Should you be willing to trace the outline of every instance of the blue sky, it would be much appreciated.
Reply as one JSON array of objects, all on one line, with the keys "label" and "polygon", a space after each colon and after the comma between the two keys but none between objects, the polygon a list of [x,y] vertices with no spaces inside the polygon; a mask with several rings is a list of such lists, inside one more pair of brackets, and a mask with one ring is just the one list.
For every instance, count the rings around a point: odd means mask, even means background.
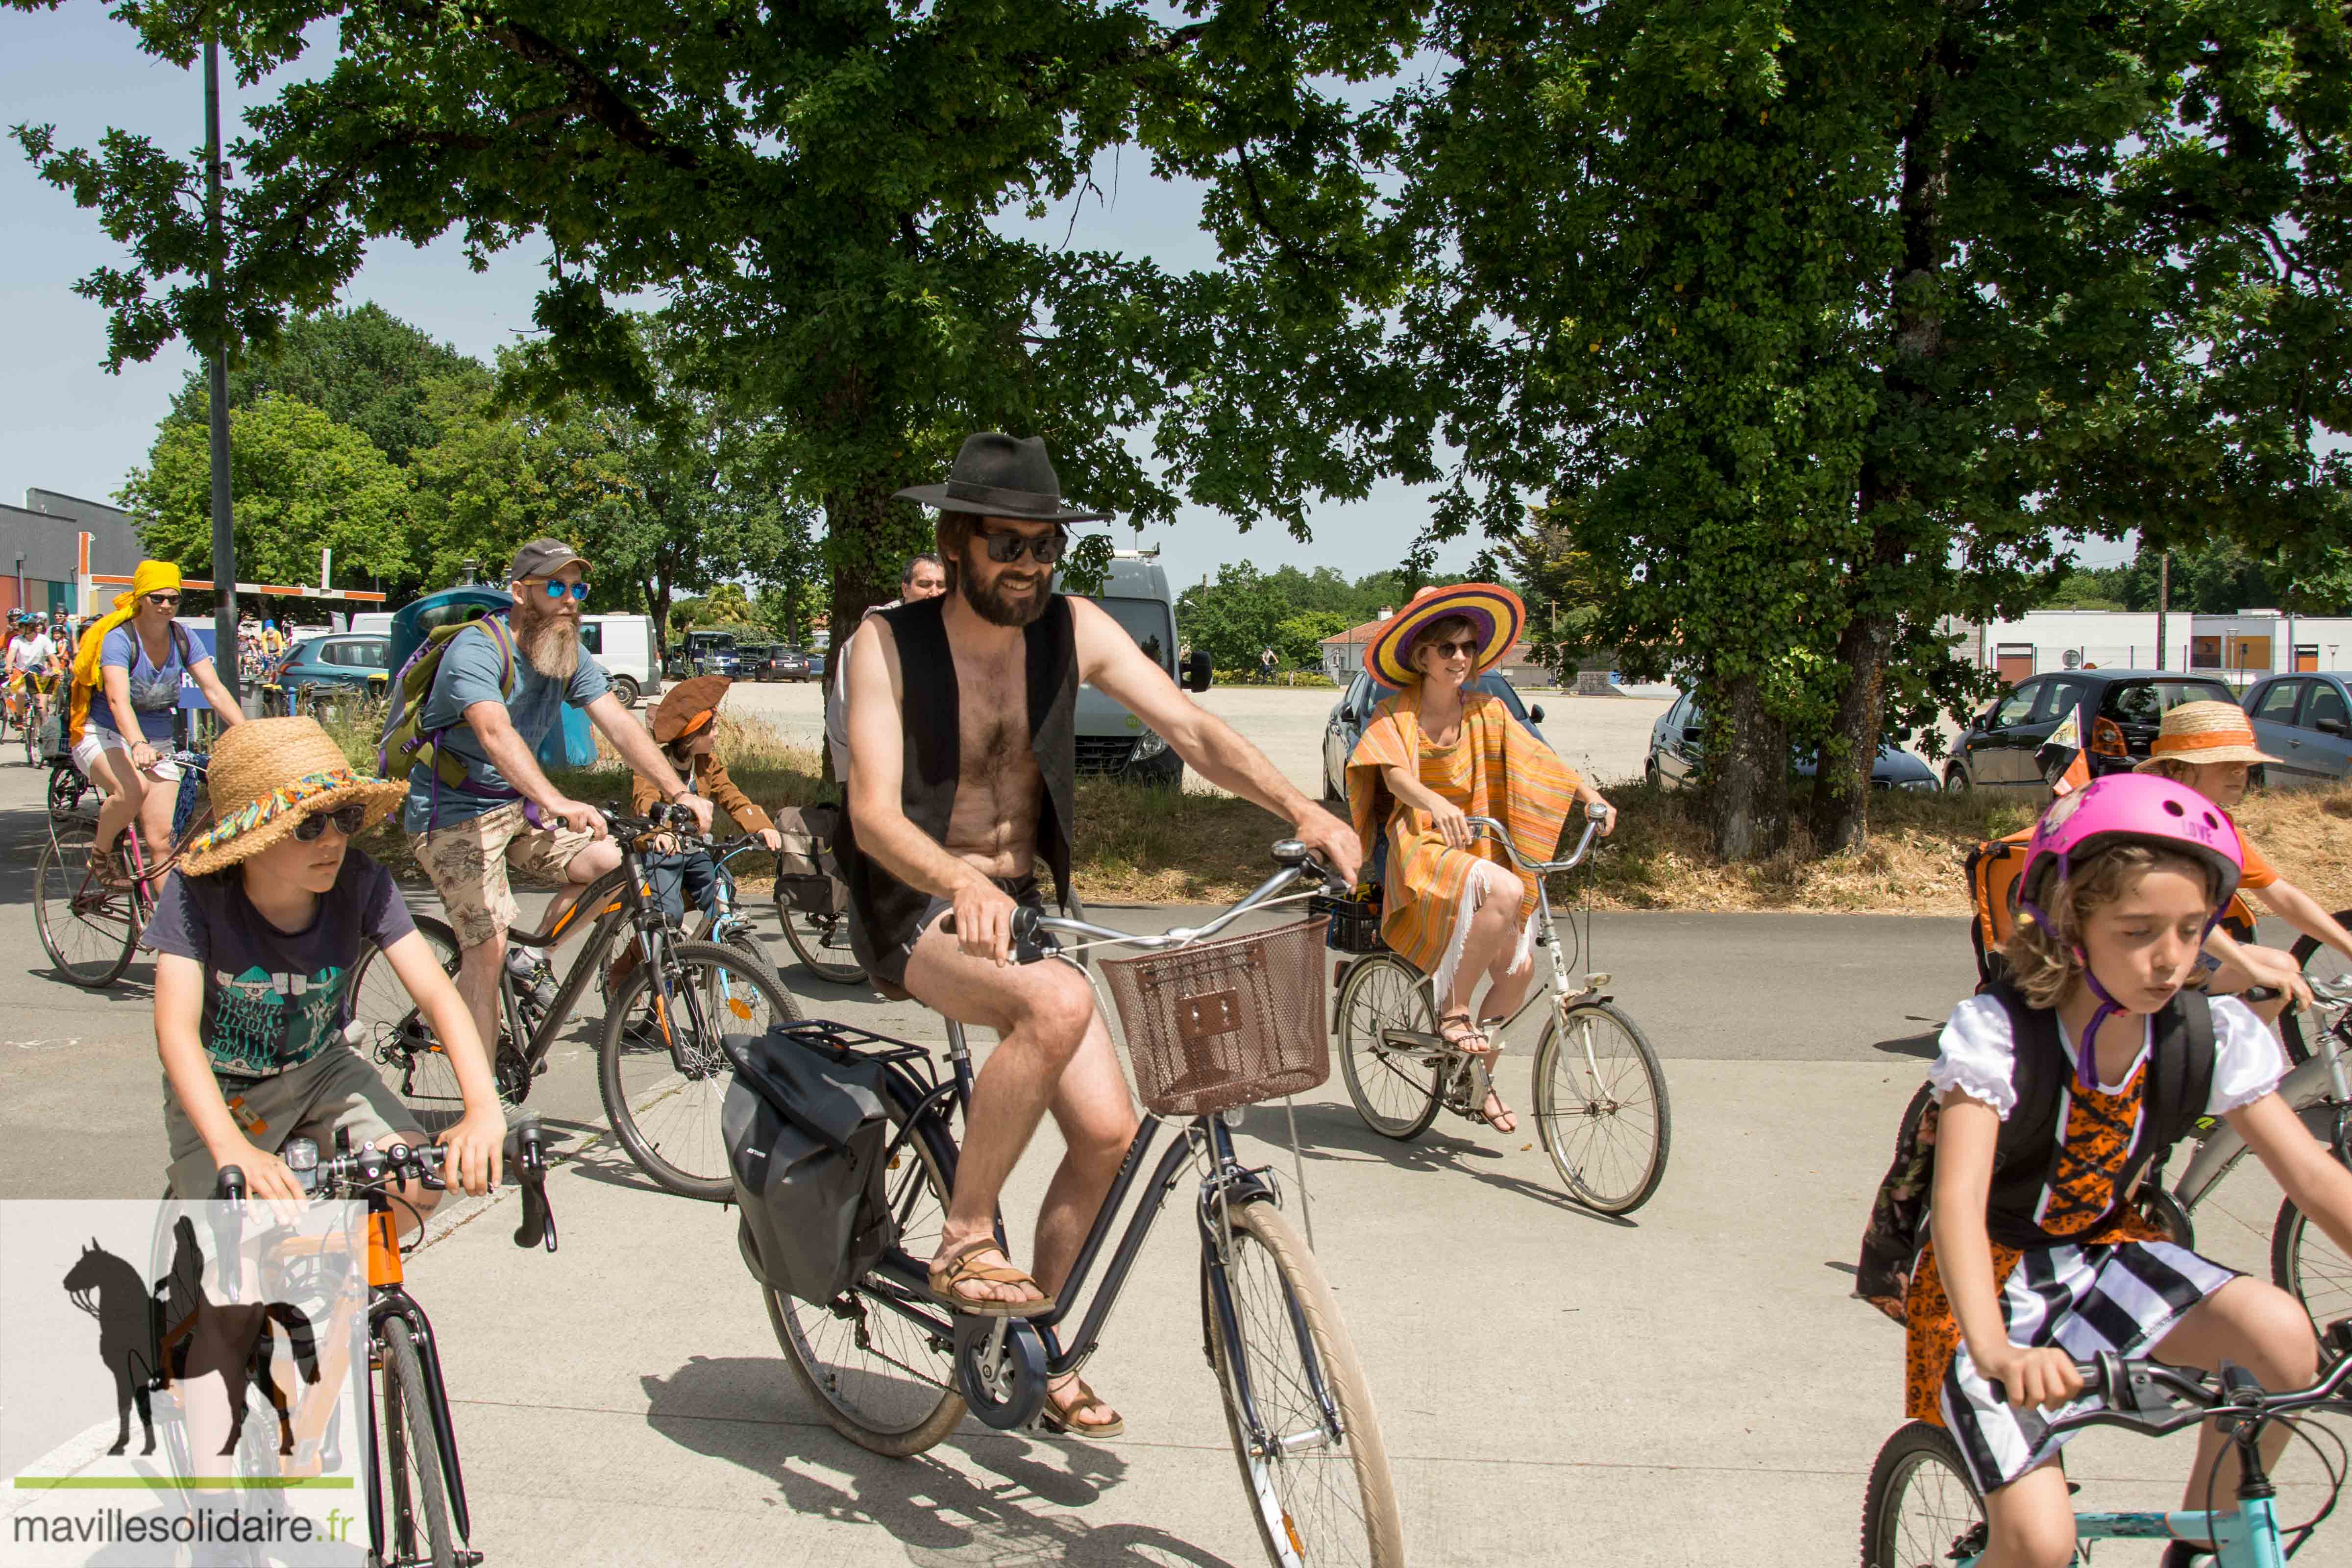
[{"label": "blue sky", "polygon": [[[0,318],[8,321],[6,376],[0,378],[0,500],[17,501],[28,486],[108,500],[146,455],[156,425],[194,360],[176,343],[150,363],[105,373],[105,312],[69,291],[73,280],[122,255],[89,215],[39,180],[14,144],[0,145]],[[194,148],[202,142],[202,72],[179,70],[139,53],[127,28],[83,0],[51,12],[0,11],[0,121],[55,123],[62,145],[91,145],[110,126],[150,135],[169,151]],[[452,240],[418,249],[393,240],[373,246],[346,300],[368,300],[482,358],[531,329],[531,305],[543,279],[545,247],[530,242],[499,256],[486,273],[473,273]],[[1173,579],[1189,584],[1222,563],[1249,558],[1263,567],[1330,565],[1354,577],[1399,562],[1427,517],[1426,492],[1389,483],[1360,502],[1327,504],[1314,514],[1316,540],[1302,544],[1271,525],[1246,531],[1207,509],[1187,509],[1174,526],[1147,530],[1141,542],[1160,544]],[[1213,245],[1197,230],[1197,193],[1152,180],[1143,155],[1128,151],[1103,193],[1078,205],[1073,244],[1150,257],[1170,268],[1190,268],[1213,259]],[[1459,540],[1440,550],[1440,570],[1465,568],[1477,542]],[[225,119],[234,138],[239,104],[268,95],[267,84],[246,96],[226,82]],[[1040,236],[1058,241],[1073,217],[1066,205],[1035,226]],[[2123,552],[2095,547],[2099,560]]]}]

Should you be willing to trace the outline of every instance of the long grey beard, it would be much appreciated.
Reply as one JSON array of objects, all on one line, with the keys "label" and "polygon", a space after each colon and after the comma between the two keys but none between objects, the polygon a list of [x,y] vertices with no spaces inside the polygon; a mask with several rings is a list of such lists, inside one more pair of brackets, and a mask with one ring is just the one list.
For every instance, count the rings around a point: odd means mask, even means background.
[{"label": "long grey beard", "polygon": [[577,623],[563,619],[552,618],[541,621],[519,634],[518,641],[529,663],[541,675],[555,681],[568,682],[577,671],[581,657]]}]

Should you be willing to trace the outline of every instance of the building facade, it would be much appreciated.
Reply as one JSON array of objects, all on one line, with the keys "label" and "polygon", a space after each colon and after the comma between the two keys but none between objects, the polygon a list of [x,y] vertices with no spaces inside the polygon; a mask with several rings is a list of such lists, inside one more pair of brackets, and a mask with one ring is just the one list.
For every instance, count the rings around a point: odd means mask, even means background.
[{"label": "building facade", "polygon": [[64,610],[70,613],[79,608],[74,598],[83,533],[90,535],[89,572],[128,575],[141,558],[137,534],[131,515],[115,507],[38,489],[30,489],[21,508],[0,503],[0,609]]},{"label": "building facade", "polygon": [[2151,612],[2042,610],[2012,620],[1947,626],[1960,639],[1956,649],[1965,659],[1997,672],[2004,684],[2013,684],[2036,672],[2080,668],[2154,668],[2212,672],[2241,687],[2276,672],[2352,669],[2352,617],[2314,617],[2263,607],[2222,616],[2174,611],[2164,617],[2163,647],[2159,655],[2158,616]]}]

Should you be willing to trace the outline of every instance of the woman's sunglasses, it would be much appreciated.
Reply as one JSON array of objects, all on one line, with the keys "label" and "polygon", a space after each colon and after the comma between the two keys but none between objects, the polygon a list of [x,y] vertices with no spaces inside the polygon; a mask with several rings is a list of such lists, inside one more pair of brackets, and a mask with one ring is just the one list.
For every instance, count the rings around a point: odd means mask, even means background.
[{"label": "woman's sunglasses", "polygon": [[327,825],[331,822],[345,838],[356,837],[367,824],[367,807],[359,804],[349,804],[329,811],[313,812],[306,815],[295,825],[292,836],[298,841],[307,843],[316,841],[323,836]]},{"label": "woman's sunglasses", "polygon": [[1452,657],[1457,654],[1465,658],[1475,658],[1480,650],[1480,644],[1475,639],[1468,640],[1438,642],[1428,645],[1439,657]]},{"label": "woman's sunglasses", "polygon": [[1058,528],[1046,534],[1034,536],[975,528],[974,534],[983,542],[989,559],[1001,564],[1018,561],[1025,551],[1038,564],[1053,565],[1065,552],[1067,542],[1066,533]]},{"label": "woman's sunglasses", "polygon": [[182,599],[182,594],[175,592],[152,592],[143,596],[151,603],[160,607],[167,607],[178,605]]},{"label": "woman's sunglasses", "polygon": [[546,597],[551,601],[562,599],[567,593],[576,601],[584,600],[590,592],[589,584],[584,581],[574,583],[568,585],[559,580],[550,579],[543,584]]}]

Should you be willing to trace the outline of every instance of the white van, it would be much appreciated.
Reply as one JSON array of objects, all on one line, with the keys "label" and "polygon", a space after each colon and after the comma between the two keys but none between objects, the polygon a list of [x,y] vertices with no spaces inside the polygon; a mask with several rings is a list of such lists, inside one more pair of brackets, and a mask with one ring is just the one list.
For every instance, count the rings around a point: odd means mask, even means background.
[{"label": "white van", "polygon": [[[1150,552],[1116,551],[1101,594],[1089,595],[1182,686],[1196,692],[1210,685],[1210,661],[1205,652],[1196,653],[1188,668],[1180,668],[1172,593],[1156,549]],[[1078,690],[1074,716],[1078,772],[1113,773],[1172,787],[1181,785],[1184,763],[1160,736],[1113,700],[1087,685]]]}]

